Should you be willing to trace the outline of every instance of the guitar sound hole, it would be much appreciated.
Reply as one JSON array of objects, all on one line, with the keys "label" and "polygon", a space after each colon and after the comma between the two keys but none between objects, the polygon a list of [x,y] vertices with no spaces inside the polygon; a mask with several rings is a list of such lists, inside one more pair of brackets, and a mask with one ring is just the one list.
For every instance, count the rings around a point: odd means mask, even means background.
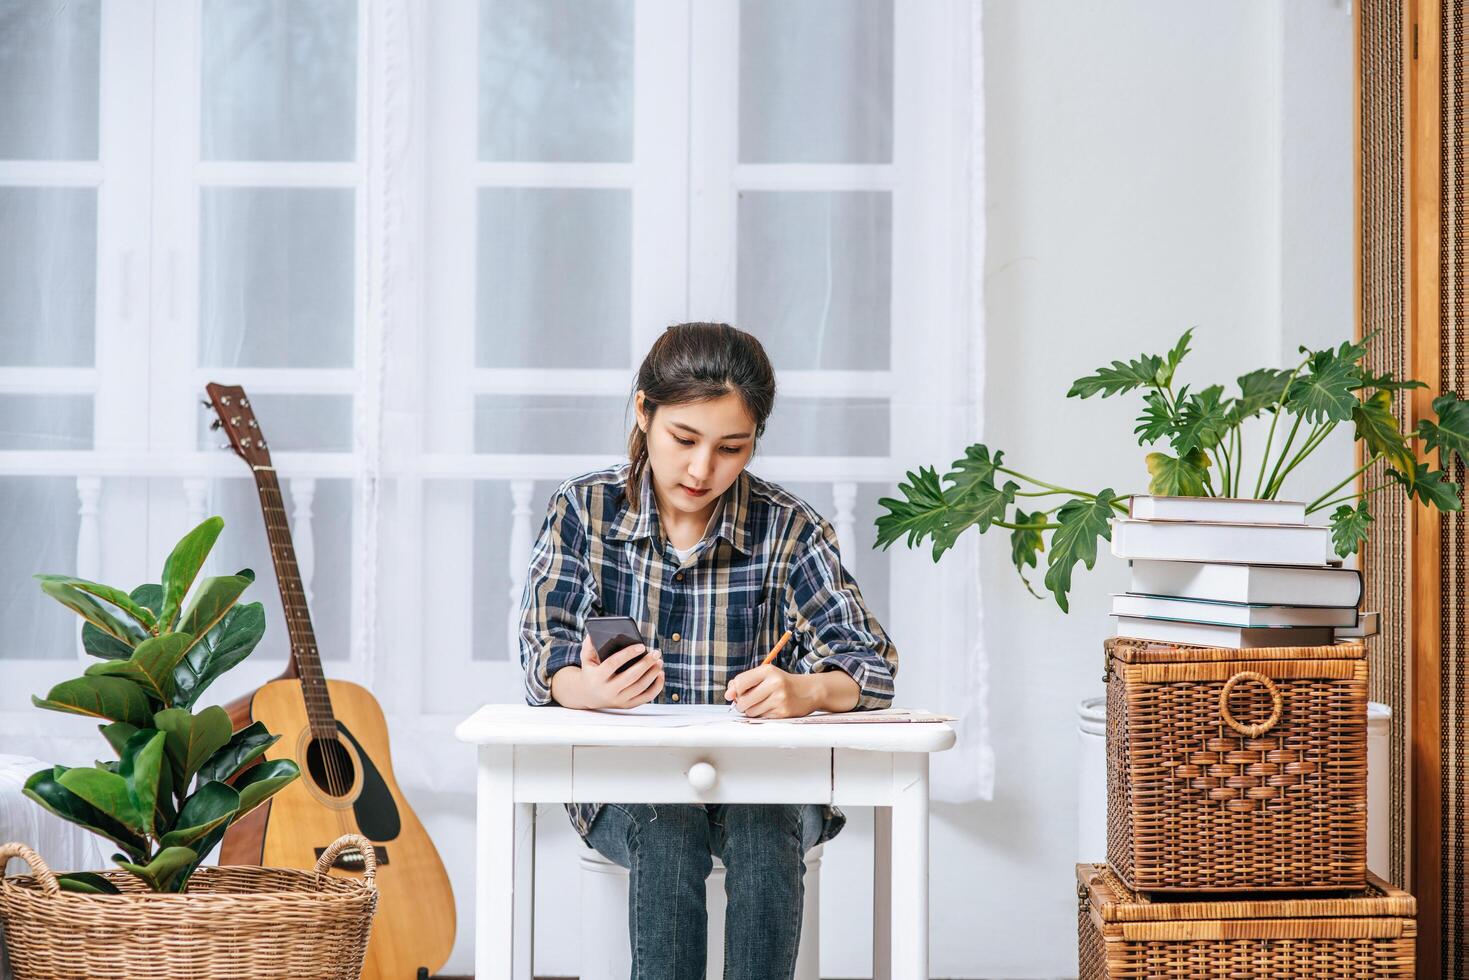
[{"label": "guitar sound hole", "polygon": [[355,775],[352,757],[338,740],[313,739],[307,749],[306,757],[308,773],[318,787],[332,797],[346,796],[354,783]]}]

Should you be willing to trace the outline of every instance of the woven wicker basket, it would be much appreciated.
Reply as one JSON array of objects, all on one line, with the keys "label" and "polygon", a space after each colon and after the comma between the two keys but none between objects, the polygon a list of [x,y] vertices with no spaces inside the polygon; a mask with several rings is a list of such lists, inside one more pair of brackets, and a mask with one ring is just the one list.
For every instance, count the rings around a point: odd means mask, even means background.
[{"label": "woven wicker basket", "polygon": [[1415,902],[1412,896],[1369,874],[1366,889],[1330,897],[1235,896],[1206,901],[1152,900],[1132,892],[1104,865],[1077,865],[1080,949],[1080,980],[1224,980],[1294,978],[1325,980],[1413,980],[1415,965]]},{"label": "woven wicker basket", "polygon": [[1137,891],[1334,890],[1363,888],[1366,874],[1366,763],[1367,665],[1362,644],[1241,650],[1186,647],[1117,638],[1107,640],[1108,861],[1124,882]]},{"label": "woven wicker basket", "polygon": [[[51,869],[30,848],[17,844],[0,845],[0,874],[12,856],[29,862],[34,877],[0,878],[0,918],[15,980],[173,980],[177,978],[229,978],[233,980],[303,979],[354,980],[360,976],[377,901],[375,851],[367,840],[351,834],[338,840],[323,853],[314,872],[254,867],[203,867],[191,878],[184,894],[153,893],[125,871],[101,873],[125,892],[122,896],[61,892]],[[328,876],[327,871],[343,848],[357,848],[366,859],[361,880]]]}]

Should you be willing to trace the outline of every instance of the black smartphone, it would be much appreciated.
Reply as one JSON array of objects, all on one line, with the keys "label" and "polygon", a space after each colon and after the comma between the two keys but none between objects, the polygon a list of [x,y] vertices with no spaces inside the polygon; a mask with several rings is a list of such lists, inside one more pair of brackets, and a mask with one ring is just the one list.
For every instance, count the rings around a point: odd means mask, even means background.
[{"label": "black smartphone", "polygon": [[[600,660],[604,662],[612,655],[629,646],[645,643],[634,620],[626,616],[589,616],[585,622],[585,627]],[[621,672],[646,655],[646,651],[619,668],[617,672]]]}]

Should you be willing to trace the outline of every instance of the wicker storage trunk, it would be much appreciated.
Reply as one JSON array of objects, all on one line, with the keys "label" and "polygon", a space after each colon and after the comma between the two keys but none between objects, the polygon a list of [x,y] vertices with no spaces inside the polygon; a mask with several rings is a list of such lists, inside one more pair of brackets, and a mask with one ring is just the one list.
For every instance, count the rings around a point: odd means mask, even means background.
[{"label": "wicker storage trunk", "polygon": [[1189,647],[1120,638],[1107,639],[1108,862],[1123,881],[1137,891],[1335,890],[1363,888],[1366,874],[1366,749],[1367,665],[1362,644],[1241,650]]},{"label": "wicker storage trunk", "polygon": [[1414,978],[1415,902],[1412,896],[1369,874],[1366,889],[1329,896],[1208,896],[1209,900],[1144,898],[1128,889],[1105,865],[1078,864],[1080,980],[1379,980]]}]

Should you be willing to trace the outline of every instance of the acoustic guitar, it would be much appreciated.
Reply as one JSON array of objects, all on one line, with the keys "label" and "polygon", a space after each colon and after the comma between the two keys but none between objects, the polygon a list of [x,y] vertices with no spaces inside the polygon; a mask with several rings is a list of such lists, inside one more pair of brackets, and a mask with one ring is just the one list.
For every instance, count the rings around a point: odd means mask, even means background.
[{"label": "acoustic guitar", "polygon": [[[222,841],[221,864],[311,867],[328,845],[346,832],[359,833],[375,844],[379,901],[362,974],[363,980],[421,980],[442,967],[452,950],[456,924],[452,889],[439,855],[398,786],[392,770],[387,727],[381,708],[365,687],[324,677],[277,476],[262,432],[243,388],[210,383],[206,390],[218,418],[212,425],[226,434],[232,449],[252,468],[290,636],[290,659],[283,675],[227,707],[236,731],[256,721],[281,738],[265,753],[268,759],[289,758],[297,763],[303,775],[231,829]],[[356,874],[363,869],[363,856],[353,848],[337,859],[333,872]]]}]

